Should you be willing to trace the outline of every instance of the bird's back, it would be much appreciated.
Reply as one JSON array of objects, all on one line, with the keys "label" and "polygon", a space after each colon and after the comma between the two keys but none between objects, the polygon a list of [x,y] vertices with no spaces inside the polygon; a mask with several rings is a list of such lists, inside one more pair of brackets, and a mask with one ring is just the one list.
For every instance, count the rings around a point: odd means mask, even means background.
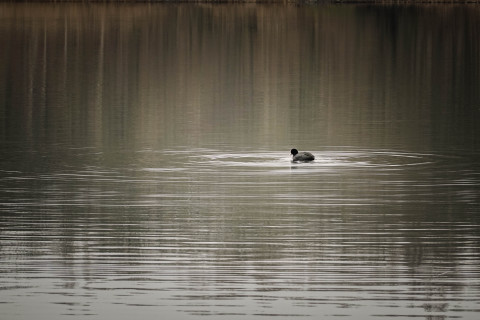
[{"label": "bird's back", "polygon": [[300,152],[293,157],[293,161],[312,161],[316,158],[309,152]]}]

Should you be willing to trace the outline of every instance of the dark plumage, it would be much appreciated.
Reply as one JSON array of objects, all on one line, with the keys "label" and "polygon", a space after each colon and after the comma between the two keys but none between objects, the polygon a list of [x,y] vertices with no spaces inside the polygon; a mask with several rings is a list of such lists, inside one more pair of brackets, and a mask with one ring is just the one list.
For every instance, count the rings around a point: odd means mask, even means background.
[{"label": "dark plumage", "polygon": [[314,155],[309,152],[298,152],[298,150],[296,149],[291,149],[291,153],[293,157],[293,161],[295,162],[302,161],[312,161],[315,159]]}]

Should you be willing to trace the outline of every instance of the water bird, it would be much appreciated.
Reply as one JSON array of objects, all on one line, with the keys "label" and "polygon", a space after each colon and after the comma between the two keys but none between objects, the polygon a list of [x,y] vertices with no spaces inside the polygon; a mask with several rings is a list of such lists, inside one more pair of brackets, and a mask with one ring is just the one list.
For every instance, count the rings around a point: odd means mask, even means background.
[{"label": "water bird", "polygon": [[291,153],[293,157],[293,161],[295,162],[302,161],[312,161],[315,159],[314,155],[309,152],[298,152],[298,150],[296,149],[291,149]]}]

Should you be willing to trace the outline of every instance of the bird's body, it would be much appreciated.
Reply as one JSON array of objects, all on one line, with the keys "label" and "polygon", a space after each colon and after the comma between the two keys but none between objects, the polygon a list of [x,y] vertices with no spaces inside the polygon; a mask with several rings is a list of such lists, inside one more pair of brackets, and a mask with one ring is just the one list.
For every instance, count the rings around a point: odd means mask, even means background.
[{"label": "bird's body", "polygon": [[292,148],[291,153],[293,157],[292,161],[297,162],[301,162],[312,161],[315,159],[314,155],[309,152],[298,152],[298,150],[297,149],[293,149]]}]

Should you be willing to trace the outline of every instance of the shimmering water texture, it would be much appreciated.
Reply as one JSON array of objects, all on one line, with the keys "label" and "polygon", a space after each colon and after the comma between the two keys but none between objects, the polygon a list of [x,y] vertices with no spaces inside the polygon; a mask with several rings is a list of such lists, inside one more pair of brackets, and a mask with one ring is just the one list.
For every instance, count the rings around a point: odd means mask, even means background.
[{"label": "shimmering water texture", "polygon": [[[131,319],[393,319],[479,319],[480,295],[480,5],[370,5],[151,3],[77,3],[0,3],[0,320]],[[291,163],[290,149],[314,153],[314,162]]]},{"label": "shimmering water texture", "polygon": [[317,159],[310,163],[292,163],[287,152],[228,152],[206,149],[184,150],[141,150],[127,157],[121,153],[116,157],[135,159],[134,163],[125,163],[109,168],[99,166],[102,156],[93,150],[71,150],[78,157],[89,159],[93,163],[78,171],[64,166],[52,172],[2,171],[1,232],[1,309],[10,318],[62,318],[66,315],[80,316],[91,315],[125,319],[140,314],[144,317],[190,318],[200,316],[231,318],[354,317],[358,319],[425,317],[474,319],[480,309],[479,224],[477,213],[479,174],[472,171],[472,159],[443,155],[371,150],[314,150]]}]

